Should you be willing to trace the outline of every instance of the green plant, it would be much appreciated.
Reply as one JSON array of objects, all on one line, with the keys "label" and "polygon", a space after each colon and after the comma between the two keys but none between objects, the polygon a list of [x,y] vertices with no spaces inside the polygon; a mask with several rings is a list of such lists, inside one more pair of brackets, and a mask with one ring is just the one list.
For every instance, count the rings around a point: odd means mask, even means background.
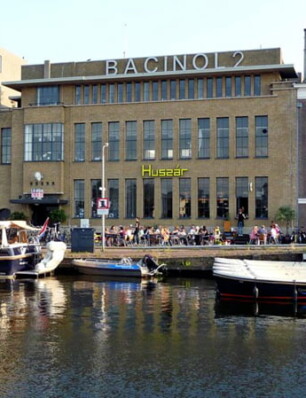
[{"label": "green plant", "polygon": [[16,212],[11,213],[10,217],[8,218],[11,220],[27,220],[27,219],[26,215],[22,212],[14,211]]},{"label": "green plant", "polygon": [[64,223],[67,219],[67,215],[63,209],[55,209],[50,212],[50,219],[52,223]]},{"label": "green plant", "polygon": [[285,222],[286,224],[286,234],[288,234],[289,228],[290,223],[295,219],[295,211],[289,206],[281,206],[277,211],[275,215],[275,220],[281,223]]}]

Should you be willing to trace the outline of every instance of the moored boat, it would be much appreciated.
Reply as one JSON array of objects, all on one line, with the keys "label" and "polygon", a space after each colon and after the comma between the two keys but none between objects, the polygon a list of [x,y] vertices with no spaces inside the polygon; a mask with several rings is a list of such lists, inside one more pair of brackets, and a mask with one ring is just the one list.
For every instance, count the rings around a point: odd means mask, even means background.
[{"label": "moored boat", "polygon": [[89,275],[95,275],[119,277],[132,277],[143,278],[161,275],[165,268],[165,264],[158,264],[150,255],[145,255],[142,259],[137,262],[129,258],[125,257],[119,260],[107,260],[94,258],[74,259],[72,263],[78,272]]},{"label": "moored boat", "polygon": [[66,248],[65,243],[52,241],[47,244],[45,257],[42,256],[41,246],[37,236],[40,230],[39,228],[35,228],[27,225],[25,221],[22,220],[18,221],[0,221],[1,240],[0,247],[0,278],[13,278],[26,275],[33,276],[37,276],[53,272],[63,259]]},{"label": "moored boat", "polygon": [[215,258],[213,266],[213,275],[217,284],[217,292],[220,297],[234,297],[246,299],[263,300],[283,300],[306,301],[306,263],[302,262],[266,261],[239,259]]}]

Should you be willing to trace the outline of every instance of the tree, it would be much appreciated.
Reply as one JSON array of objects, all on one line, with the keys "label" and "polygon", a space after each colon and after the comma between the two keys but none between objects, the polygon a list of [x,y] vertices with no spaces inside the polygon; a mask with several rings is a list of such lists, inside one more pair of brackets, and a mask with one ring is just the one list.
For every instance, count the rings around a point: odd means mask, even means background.
[{"label": "tree", "polygon": [[289,206],[281,206],[277,211],[275,216],[275,220],[281,223],[284,222],[286,223],[286,234],[288,234],[289,228],[290,223],[295,219],[295,211]]},{"label": "tree", "polygon": [[67,219],[67,215],[63,209],[55,209],[50,212],[50,217],[51,221],[53,224],[58,223],[64,223]]}]

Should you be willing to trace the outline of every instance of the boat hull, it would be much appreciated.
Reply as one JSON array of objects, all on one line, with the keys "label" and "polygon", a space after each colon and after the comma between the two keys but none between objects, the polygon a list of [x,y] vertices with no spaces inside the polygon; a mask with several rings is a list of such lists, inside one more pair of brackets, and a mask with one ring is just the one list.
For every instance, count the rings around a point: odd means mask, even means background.
[{"label": "boat hull", "polygon": [[140,278],[144,276],[144,272],[138,264],[129,264],[131,265],[124,264],[108,263],[104,263],[97,261],[73,260],[73,264],[77,271],[83,274],[90,275],[110,276],[115,277],[135,277]]},{"label": "boat hull", "polygon": [[33,270],[35,266],[41,259],[41,254],[35,245],[31,246],[18,246],[10,248],[1,249],[0,254],[0,278],[6,278],[13,277],[17,272],[27,270]]},{"label": "boat hull", "polygon": [[295,283],[274,282],[268,281],[260,281],[237,279],[225,278],[218,276],[214,276],[217,284],[217,294],[221,297],[228,297],[244,299],[265,300],[285,300],[292,301],[301,300],[306,301],[306,284],[302,283],[299,284]]}]

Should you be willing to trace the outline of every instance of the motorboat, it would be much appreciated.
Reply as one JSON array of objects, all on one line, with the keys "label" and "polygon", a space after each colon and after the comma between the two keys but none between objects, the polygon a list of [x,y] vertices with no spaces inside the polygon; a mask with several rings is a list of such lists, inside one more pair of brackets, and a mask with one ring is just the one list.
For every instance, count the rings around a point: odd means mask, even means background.
[{"label": "motorboat", "polygon": [[23,220],[15,220],[13,221],[0,221],[1,240],[0,245],[0,278],[13,278],[23,276],[31,276],[35,277],[53,272],[63,259],[66,248],[66,243],[59,241],[50,241],[46,246],[46,251],[43,257],[41,245],[37,237],[41,229],[30,226]]},{"label": "motorboat", "polygon": [[306,262],[278,261],[268,261],[241,259],[219,258],[215,258],[213,266],[213,275],[217,284],[217,294],[221,297],[263,300],[281,300],[306,301]]},{"label": "motorboat", "polygon": [[72,263],[76,270],[82,274],[107,276],[118,277],[136,277],[141,278],[157,276],[162,274],[165,269],[165,264],[158,264],[150,255],[146,255],[137,262],[132,260],[131,258],[125,257],[119,260],[109,260],[94,258],[73,259]]}]

